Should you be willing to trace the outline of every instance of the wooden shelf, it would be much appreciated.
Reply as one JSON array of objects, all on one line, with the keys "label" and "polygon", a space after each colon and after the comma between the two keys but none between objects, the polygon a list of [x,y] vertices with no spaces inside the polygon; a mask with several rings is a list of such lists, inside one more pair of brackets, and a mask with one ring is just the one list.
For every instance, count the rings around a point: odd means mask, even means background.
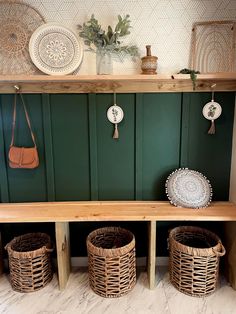
[{"label": "wooden shelf", "polygon": [[[35,76],[19,75],[10,76],[6,75],[0,75],[0,93],[5,94],[14,93],[14,85],[18,85],[23,93],[111,93],[115,92],[120,93],[131,93],[148,92],[152,93],[165,92],[193,92],[193,86],[189,75],[179,74],[170,75],[166,74],[150,75],[143,75],[78,75],[58,76],[36,75]],[[196,90],[194,91],[201,92],[210,91],[213,84],[216,84],[214,91],[236,91],[236,72],[232,73],[199,74],[197,77]]]},{"label": "wooden shelf", "polygon": [[58,222],[93,221],[236,221],[236,205],[230,202],[213,202],[209,207],[200,209],[183,208],[175,207],[168,202],[158,201],[98,201],[75,201],[71,202],[59,202],[27,203],[0,203],[0,223],[21,222]]}]

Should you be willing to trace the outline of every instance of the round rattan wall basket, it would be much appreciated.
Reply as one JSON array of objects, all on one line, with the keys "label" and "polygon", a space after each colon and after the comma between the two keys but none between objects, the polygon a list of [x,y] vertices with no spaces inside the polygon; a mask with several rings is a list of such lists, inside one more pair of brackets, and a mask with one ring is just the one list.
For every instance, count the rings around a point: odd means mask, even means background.
[{"label": "round rattan wall basket", "polygon": [[12,1],[0,1],[0,30],[1,34],[0,39],[0,73],[4,75],[19,74],[34,74],[41,73],[32,62],[29,53],[29,41],[31,36],[36,29],[44,23],[44,19],[36,10],[24,3]]},{"label": "round rattan wall basket", "polygon": [[125,229],[117,227],[104,227],[96,230],[90,233],[87,238],[88,263],[89,265],[89,280],[92,290],[99,295],[103,297],[119,297],[128,293],[134,286],[136,282],[136,269],[135,246],[135,239],[133,234],[129,231]]},{"label": "round rattan wall basket", "polygon": [[220,257],[226,253],[219,237],[214,233],[203,228],[188,226],[182,226],[172,229],[169,235],[169,246],[170,256],[169,261],[170,281],[178,290],[188,295],[202,297],[210,294],[214,292],[218,283],[219,263]]},{"label": "round rattan wall basket", "polygon": [[15,237],[12,241],[7,244],[5,248],[8,252],[9,260],[10,276],[10,280],[13,290],[20,292],[32,292],[38,290],[42,288],[51,281],[53,275],[52,271],[51,262],[51,258],[50,254],[53,250],[50,238],[47,234],[43,233],[29,233],[21,236]]}]

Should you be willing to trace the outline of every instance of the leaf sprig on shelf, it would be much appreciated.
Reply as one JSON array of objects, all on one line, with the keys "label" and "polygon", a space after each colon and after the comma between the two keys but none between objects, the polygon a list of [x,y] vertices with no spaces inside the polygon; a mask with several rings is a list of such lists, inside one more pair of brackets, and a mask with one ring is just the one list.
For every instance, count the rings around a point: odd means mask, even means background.
[{"label": "leaf sprig on shelf", "polygon": [[190,77],[192,81],[193,86],[193,90],[197,89],[196,88],[196,86],[197,74],[201,74],[199,73],[201,72],[190,69],[185,68],[183,69],[179,72],[177,73],[184,74],[190,74]]},{"label": "leaf sprig on shelf", "polygon": [[82,25],[78,25],[79,32],[79,36],[84,39],[84,43],[89,47],[89,49],[94,51],[94,45],[98,49],[102,49],[107,52],[117,53],[118,54],[122,53],[132,55],[130,56],[135,57],[139,55],[138,49],[136,45],[122,45],[120,38],[124,37],[130,34],[131,22],[128,14],[123,18],[118,14],[118,22],[114,29],[109,25],[107,31],[103,30],[97,19],[95,17],[93,13],[90,20],[86,22]]}]

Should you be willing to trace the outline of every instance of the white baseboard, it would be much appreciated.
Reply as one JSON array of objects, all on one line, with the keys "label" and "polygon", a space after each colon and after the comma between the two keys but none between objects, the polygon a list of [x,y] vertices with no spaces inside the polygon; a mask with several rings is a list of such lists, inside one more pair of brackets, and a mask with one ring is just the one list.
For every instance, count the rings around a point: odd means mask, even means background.
[{"label": "white baseboard", "polygon": [[[71,263],[72,267],[87,267],[88,263],[88,258],[86,257],[72,257],[71,259]],[[156,265],[159,266],[167,266],[168,264],[169,258],[167,257],[157,257],[156,260]],[[146,257],[137,257],[136,261],[138,267],[145,266],[146,266]]]}]

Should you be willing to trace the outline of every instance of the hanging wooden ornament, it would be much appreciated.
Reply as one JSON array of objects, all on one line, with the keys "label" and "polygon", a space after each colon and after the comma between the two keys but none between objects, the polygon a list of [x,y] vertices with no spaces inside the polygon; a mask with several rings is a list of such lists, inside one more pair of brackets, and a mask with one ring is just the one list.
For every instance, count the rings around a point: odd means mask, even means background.
[{"label": "hanging wooden ornament", "polygon": [[119,107],[116,103],[116,95],[114,92],[114,105],[108,108],[107,113],[107,117],[110,122],[114,124],[114,130],[113,137],[114,139],[118,139],[119,137],[118,127],[118,123],[119,123],[123,120],[124,116],[124,113],[121,107]]},{"label": "hanging wooden ornament", "polygon": [[[214,91],[212,91],[212,100],[206,104],[205,105],[203,108],[202,112],[204,117],[209,120],[211,121],[211,125],[208,131],[208,134],[215,134],[215,123],[214,121],[220,116],[222,112],[222,108],[219,103],[215,102],[214,99]],[[213,88],[215,85],[212,86],[212,87]]]}]

